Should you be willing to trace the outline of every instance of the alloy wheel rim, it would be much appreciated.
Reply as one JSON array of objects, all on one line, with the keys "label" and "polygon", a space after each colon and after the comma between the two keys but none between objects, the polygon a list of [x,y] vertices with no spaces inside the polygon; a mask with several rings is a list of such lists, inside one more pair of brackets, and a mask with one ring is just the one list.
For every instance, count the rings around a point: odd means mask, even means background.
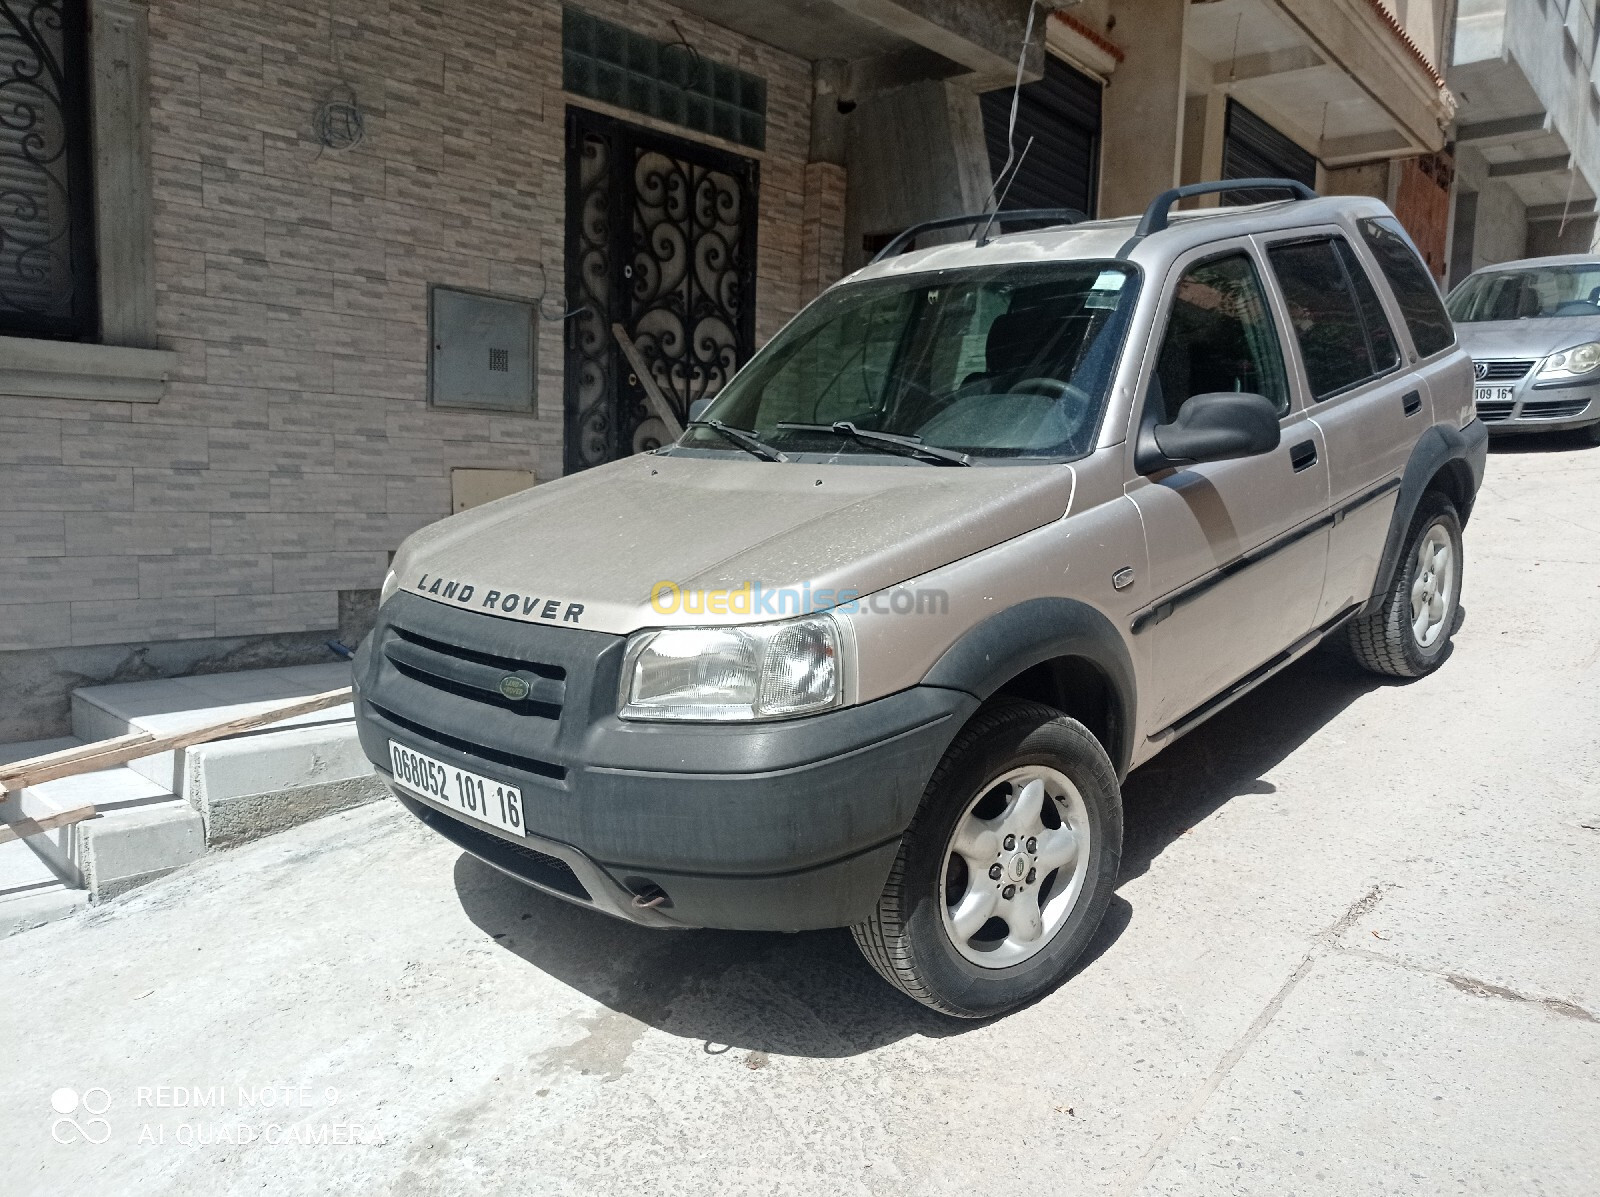
[{"label": "alloy wheel rim", "polygon": [[1454,553],[1448,532],[1442,523],[1434,523],[1429,527],[1419,543],[1410,597],[1411,625],[1415,641],[1424,649],[1432,647],[1444,634],[1454,588],[1455,564]]},{"label": "alloy wheel rim", "polygon": [[1087,808],[1079,791],[1063,773],[1048,767],[1029,764],[989,781],[968,803],[947,844],[939,884],[943,924],[950,941],[965,959],[983,968],[1000,969],[1026,961],[1041,952],[1063,927],[1082,893],[1090,856],[1091,836]]}]

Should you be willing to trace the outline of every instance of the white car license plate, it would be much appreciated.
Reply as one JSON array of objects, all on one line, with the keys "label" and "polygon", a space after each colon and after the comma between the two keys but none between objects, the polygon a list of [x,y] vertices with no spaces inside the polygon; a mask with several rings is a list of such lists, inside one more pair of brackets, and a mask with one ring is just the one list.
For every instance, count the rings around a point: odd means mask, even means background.
[{"label": "white car license plate", "polygon": [[522,797],[519,789],[436,760],[422,753],[391,741],[390,748],[394,780],[399,784],[447,807],[452,811],[519,836],[526,835],[522,810]]},{"label": "white car license plate", "polygon": [[1510,386],[1475,386],[1475,403],[1512,401],[1514,387]]}]

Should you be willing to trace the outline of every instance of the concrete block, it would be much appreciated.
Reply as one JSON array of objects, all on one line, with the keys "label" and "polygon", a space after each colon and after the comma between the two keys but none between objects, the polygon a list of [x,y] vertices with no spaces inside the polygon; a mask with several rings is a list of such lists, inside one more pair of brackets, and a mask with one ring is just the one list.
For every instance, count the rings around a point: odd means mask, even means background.
[{"label": "concrete block", "polygon": [[326,814],[378,798],[387,791],[360,749],[353,723],[347,720],[338,723],[304,726],[197,746],[186,752],[182,793],[204,818],[207,844],[221,846],[253,839]]},{"label": "concrete block", "polygon": [[21,816],[36,818],[88,804],[96,806],[97,819],[56,828],[28,837],[27,843],[64,883],[80,887],[87,884],[84,863],[87,831],[93,826],[97,834],[106,831],[110,824],[144,808],[177,802],[173,793],[129,767],[119,767],[28,786],[9,801]]},{"label": "concrete block", "polygon": [[[141,729],[161,736],[254,713],[281,702],[338,688],[350,683],[350,667],[344,662],[323,665],[244,671],[84,688],[74,692],[72,708],[74,732],[85,740],[108,738]],[[183,794],[184,779],[183,752],[162,752],[130,762],[130,767],[173,793]],[[354,715],[349,704],[288,719],[273,727],[287,727],[348,722]]]},{"label": "concrete block", "polygon": [[47,739],[35,740],[0,745],[0,764],[9,764],[17,761],[74,747],[83,742],[79,737],[65,736]]},{"label": "concrete block", "polygon": [[[87,894],[83,887],[66,884],[35,849],[39,837],[28,837],[0,845],[0,938],[68,916],[86,904]],[[15,816],[8,812],[4,817],[8,821]]]},{"label": "concrete block", "polygon": [[60,884],[60,880],[49,866],[31,847],[33,836],[0,844],[0,901],[46,888],[52,888]]},{"label": "concrete block", "polygon": [[0,939],[71,916],[88,904],[87,890],[70,888],[58,883],[55,887],[43,890],[0,899]]},{"label": "concrete block", "polygon": [[183,802],[169,802],[128,812],[114,819],[93,820],[81,825],[82,868],[91,902],[100,902],[162,876],[203,856],[206,847],[203,823],[199,813]]}]

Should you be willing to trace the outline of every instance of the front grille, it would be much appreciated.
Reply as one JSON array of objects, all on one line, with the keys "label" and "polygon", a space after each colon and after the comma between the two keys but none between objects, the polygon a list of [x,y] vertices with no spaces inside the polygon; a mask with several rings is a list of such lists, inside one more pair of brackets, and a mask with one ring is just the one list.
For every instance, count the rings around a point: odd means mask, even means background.
[{"label": "front grille", "polygon": [[[559,719],[565,696],[566,670],[558,665],[497,655],[442,642],[399,625],[391,625],[383,644],[383,655],[405,676],[438,690],[531,717]],[[510,698],[503,692],[501,683],[514,678],[526,687],[525,698]]]},{"label": "front grille", "polygon": [[567,771],[564,767],[524,755],[500,750],[471,742],[409,719],[369,699],[368,704],[374,713],[390,723],[427,741],[453,749],[464,754],[550,779],[561,784],[565,783]]},{"label": "front grille", "polygon": [[1510,417],[1514,406],[1513,401],[1494,401],[1490,402],[1482,402],[1477,405],[1477,416],[1485,423],[1491,423],[1505,421]]},{"label": "front grille", "polygon": [[388,730],[426,753],[431,745],[453,763],[505,778],[525,787],[525,803],[538,794],[559,803],[567,792],[569,767],[597,710],[612,711],[623,638],[568,626],[513,620],[400,592],[386,602],[358,666],[358,688],[368,709]]},{"label": "front grille", "polygon": [[1520,413],[1523,418],[1534,419],[1557,419],[1579,416],[1589,405],[1589,399],[1577,399],[1543,400],[1529,400],[1524,402]]},{"label": "front grille", "polygon": [[[1475,376],[1478,382],[1494,382],[1513,381],[1523,378],[1533,368],[1534,360],[1509,359],[1475,360]],[[1478,374],[1480,368],[1484,373]]]}]

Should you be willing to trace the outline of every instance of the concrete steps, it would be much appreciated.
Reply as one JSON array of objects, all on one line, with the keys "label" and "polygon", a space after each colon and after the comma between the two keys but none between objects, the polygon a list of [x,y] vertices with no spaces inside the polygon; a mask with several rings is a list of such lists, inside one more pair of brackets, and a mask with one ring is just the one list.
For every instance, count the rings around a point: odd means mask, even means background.
[{"label": "concrete steps", "polygon": [[[227,739],[139,759],[123,766],[28,787],[0,807],[6,818],[40,817],[92,801],[100,817],[0,846],[0,936],[70,914],[87,902],[99,902],[179,868],[213,848],[240,843],[379,796],[386,791],[359,749],[349,704],[283,721]],[[347,663],[93,686],[73,693],[71,738],[0,747],[0,761],[10,761],[142,730],[162,735],[257,712],[280,702],[338,688],[350,683]]]}]

